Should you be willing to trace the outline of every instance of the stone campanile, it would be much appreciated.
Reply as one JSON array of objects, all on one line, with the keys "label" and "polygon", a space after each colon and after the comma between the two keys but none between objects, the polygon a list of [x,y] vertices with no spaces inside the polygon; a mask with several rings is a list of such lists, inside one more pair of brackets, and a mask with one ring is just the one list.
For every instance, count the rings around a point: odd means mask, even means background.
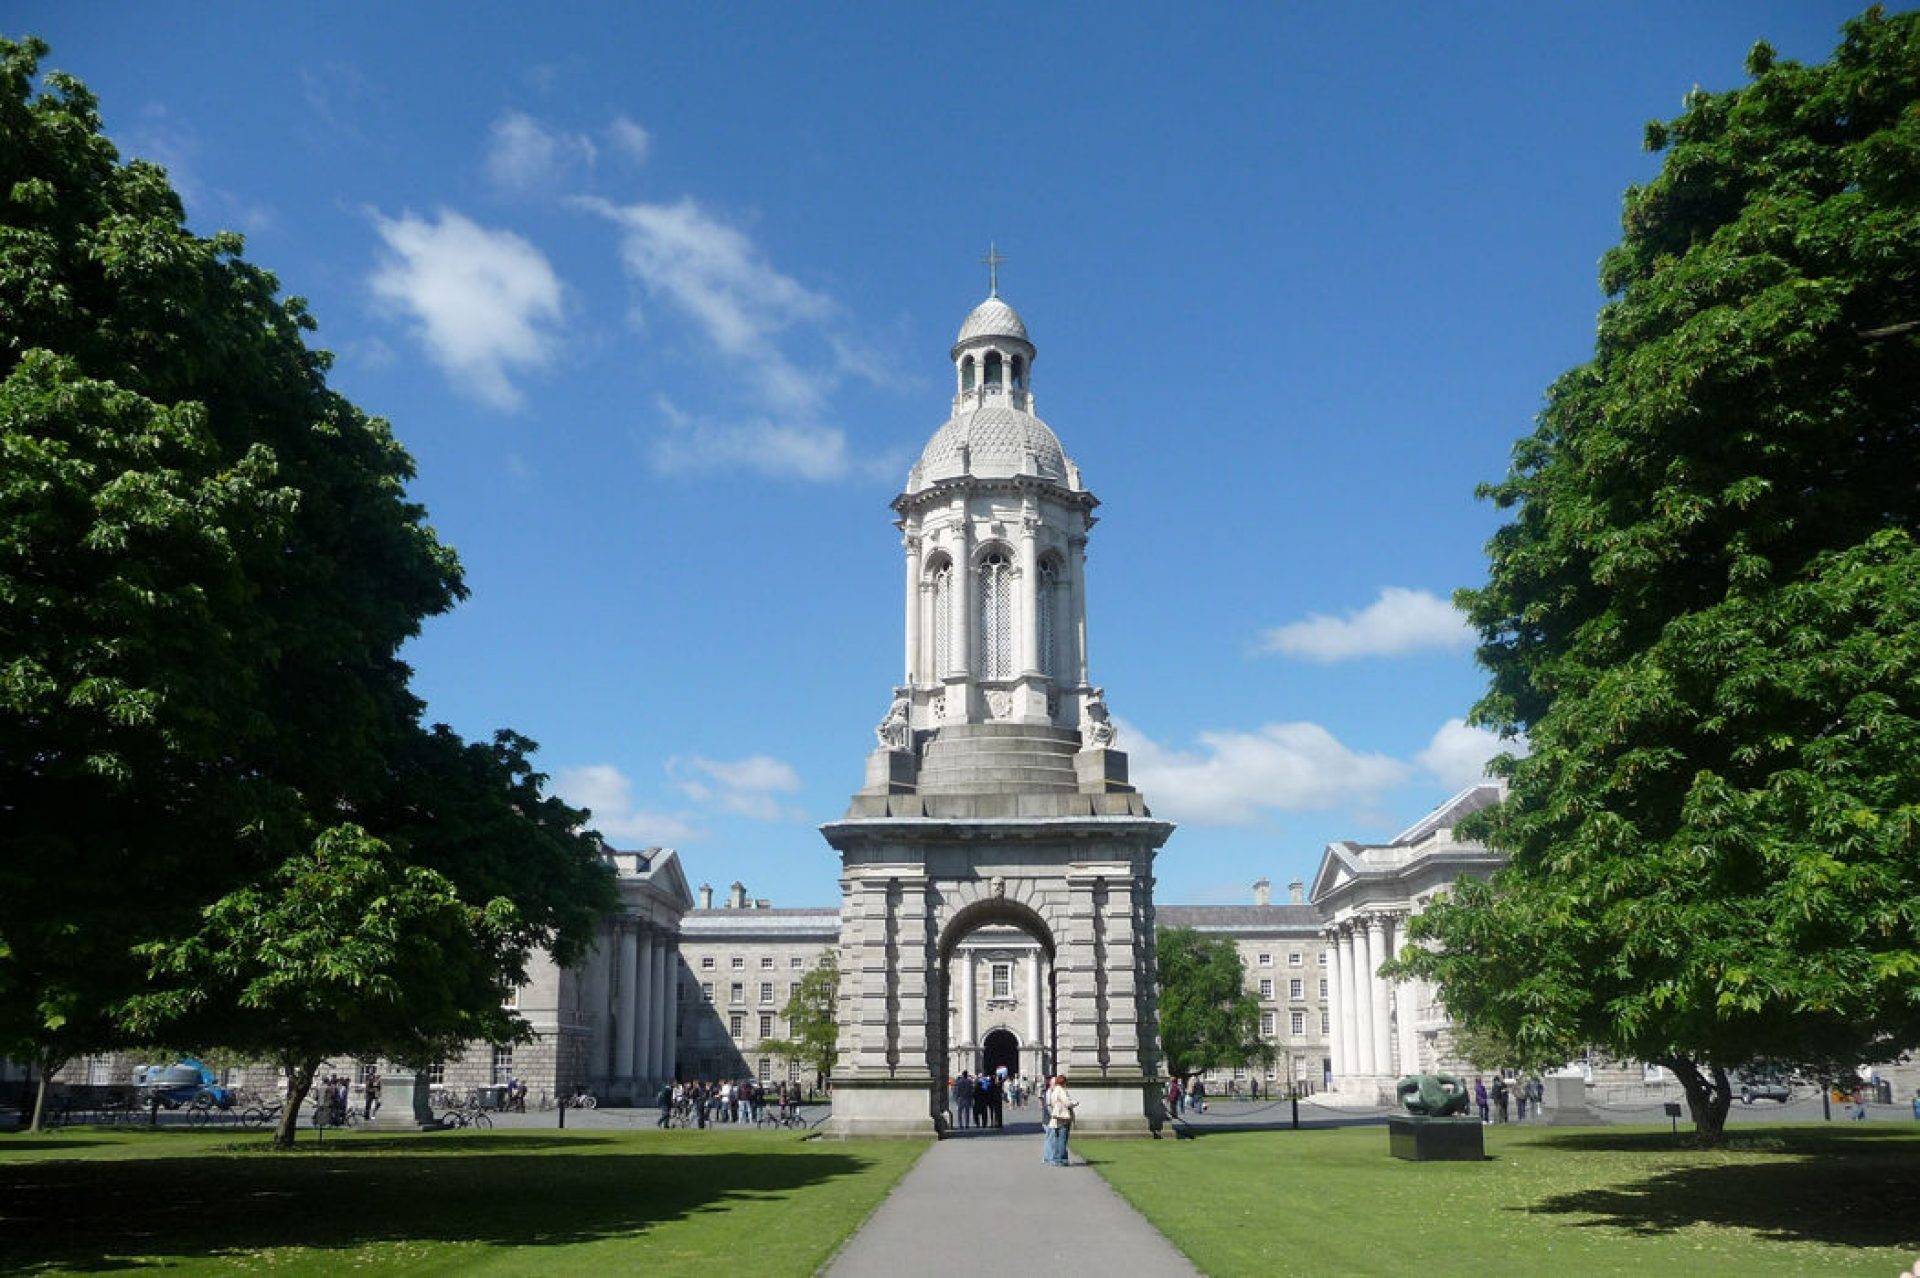
[{"label": "stone campanile", "polygon": [[955,381],[950,415],[929,440],[892,505],[905,554],[903,677],[879,726],[863,784],[844,818],[822,828],[842,862],[840,1029],[833,1130],[843,1134],[927,1134],[943,1123],[945,1065],[970,1027],[951,1013],[949,966],[959,942],[983,927],[1015,928],[1038,940],[1047,970],[1039,1042],[1019,1045],[1069,1077],[1081,1103],[1077,1132],[1142,1135],[1160,1121],[1152,888],[1153,859],[1174,828],[1153,818],[1129,781],[1101,688],[1089,682],[1085,561],[1097,503],[1051,429],[1035,414],[1031,375],[1037,350],[1019,313],[991,294],[966,317],[950,353]]}]

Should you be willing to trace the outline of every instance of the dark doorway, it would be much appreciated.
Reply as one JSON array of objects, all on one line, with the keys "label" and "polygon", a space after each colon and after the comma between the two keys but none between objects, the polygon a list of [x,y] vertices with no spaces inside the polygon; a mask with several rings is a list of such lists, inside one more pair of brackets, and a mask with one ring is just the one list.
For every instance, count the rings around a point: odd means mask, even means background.
[{"label": "dark doorway", "polygon": [[1021,1072],[1018,1040],[1009,1030],[1001,1029],[989,1032],[982,1045],[982,1072],[991,1075],[1003,1066],[1010,1075],[1017,1075]]}]

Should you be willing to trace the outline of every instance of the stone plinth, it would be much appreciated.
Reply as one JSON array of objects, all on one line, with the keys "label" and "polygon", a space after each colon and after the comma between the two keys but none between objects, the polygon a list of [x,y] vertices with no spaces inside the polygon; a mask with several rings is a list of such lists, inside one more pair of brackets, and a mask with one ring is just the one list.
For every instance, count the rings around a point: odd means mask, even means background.
[{"label": "stone plinth", "polygon": [[1390,1152],[1393,1157],[1411,1161],[1480,1161],[1485,1158],[1483,1125],[1478,1118],[1457,1117],[1439,1118],[1420,1115],[1402,1115],[1389,1117]]},{"label": "stone plinth", "polygon": [[915,790],[917,778],[917,762],[912,752],[905,750],[877,749],[867,758],[866,779],[861,794],[878,795],[911,793]]},{"label": "stone plinth", "polygon": [[430,1108],[430,1085],[424,1074],[392,1074],[381,1079],[381,1106],[369,1126],[389,1130],[421,1130],[437,1128],[439,1124]]},{"label": "stone plinth", "polygon": [[[1159,1084],[1145,1078],[1076,1078],[1069,1073],[1068,1089],[1077,1104],[1071,1138],[1143,1138],[1156,1135],[1164,1122],[1164,1104]],[[1043,1089],[1035,1094],[1044,1103]]]},{"label": "stone plinth", "polygon": [[1543,1096],[1540,1109],[1546,1125],[1584,1126],[1593,1124],[1594,1119],[1586,1107],[1585,1093],[1586,1085],[1582,1075],[1551,1075],[1543,1079]]},{"label": "stone plinth", "polygon": [[836,1079],[834,1083],[832,1112],[821,1133],[829,1138],[931,1139],[941,1134],[933,1116],[936,1110],[944,1113],[944,1097],[937,1095],[941,1085],[905,1080],[875,1081]]},{"label": "stone plinth", "polygon": [[1084,793],[1128,792],[1131,788],[1128,783],[1128,757],[1124,752],[1108,748],[1088,748],[1078,752],[1074,758],[1078,789]]}]

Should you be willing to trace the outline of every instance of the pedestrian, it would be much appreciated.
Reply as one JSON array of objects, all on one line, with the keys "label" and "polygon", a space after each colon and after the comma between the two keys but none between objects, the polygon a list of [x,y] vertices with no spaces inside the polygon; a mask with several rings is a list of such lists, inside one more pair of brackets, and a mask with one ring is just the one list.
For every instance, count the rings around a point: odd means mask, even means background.
[{"label": "pedestrian", "polygon": [[1204,1079],[1197,1077],[1190,1082],[1187,1089],[1189,1105],[1203,1115],[1207,1113],[1206,1090]]},{"label": "pedestrian", "polygon": [[1182,1112],[1183,1092],[1179,1078],[1175,1077],[1170,1078],[1167,1089],[1167,1103],[1170,1115],[1175,1118],[1180,1117]]},{"label": "pedestrian", "polygon": [[969,1073],[964,1070],[954,1081],[951,1096],[956,1126],[963,1129],[971,1126],[970,1118],[972,1107],[972,1085]]},{"label": "pedestrian", "polygon": [[1068,1089],[1066,1075],[1055,1075],[1046,1097],[1046,1107],[1050,1124],[1042,1159],[1048,1166],[1065,1167],[1070,1165],[1069,1145],[1071,1128],[1077,1103]]},{"label": "pedestrian", "polygon": [[988,1095],[990,1084],[989,1076],[983,1074],[975,1077],[972,1101],[974,1127],[984,1129],[988,1124]]},{"label": "pedestrian", "polygon": [[363,1106],[363,1120],[371,1121],[380,1108],[382,1081],[380,1074],[376,1071],[369,1071],[364,1085]]},{"label": "pedestrian", "polygon": [[1476,1076],[1474,1082],[1474,1098],[1480,1118],[1483,1124],[1490,1122],[1489,1109],[1489,1094],[1483,1077]]},{"label": "pedestrian", "polygon": [[662,1128],[669,1127],[674,1103],[674,1086],[670,1083],[663,1083],[656,1097],[659,1114],[656,1126]]},{"label": "pedestrian", "polygon": [[1496,1075],[1492,1088],[1492,1097],[1494,1104],[1497,1122],[1504,1124],[1509,1121],[1510,1105],[1509,1086],[1504,1076]]}]

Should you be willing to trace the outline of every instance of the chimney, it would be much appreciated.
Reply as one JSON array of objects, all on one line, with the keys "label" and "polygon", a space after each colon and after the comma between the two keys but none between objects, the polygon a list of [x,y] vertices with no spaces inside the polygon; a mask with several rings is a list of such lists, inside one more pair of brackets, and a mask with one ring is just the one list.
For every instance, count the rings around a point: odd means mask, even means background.
[{"label": "chimney", "polygon": [[1267,907],[1270,903],[1270,882],[1267,878],[1263,877],[1253,883],[1254,903],[1257,907]]},{"label": "chimney", "polygon": [[703,910],[711,910],[713,906],[713,890],[712,885],[703,883],[699,889],[699,908]]},{"label": "chimney", "polygon": [[1289,887],[1289,894],[1290,902],[1297,905],[1305,903],[1304,890],[1304,883],[1297,879],[1290,882]]},{"label": "chimney", "polygon": [[746,890],[743,883],[736,881],[731,885],[727,903],[727,908],[738,909],[746,908]]}]

